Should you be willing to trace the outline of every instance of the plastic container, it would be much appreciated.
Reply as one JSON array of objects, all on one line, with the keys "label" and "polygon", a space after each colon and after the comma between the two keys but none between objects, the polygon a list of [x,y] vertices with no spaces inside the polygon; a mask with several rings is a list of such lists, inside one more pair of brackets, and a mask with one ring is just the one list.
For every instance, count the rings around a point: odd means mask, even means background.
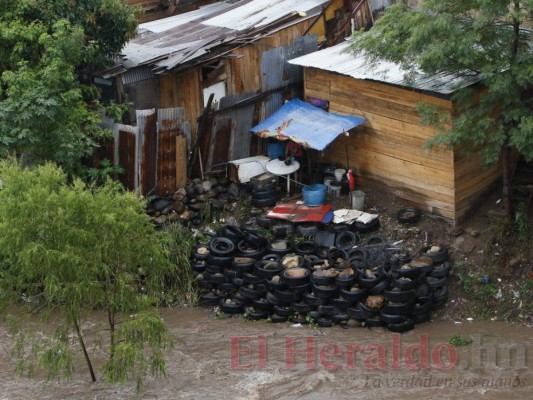
[{"label": "plastic container", "polygon": [[354,209],[362,211],[364,206],[364,203],[365,193],[361,191],[357,190],[353,191],[350,195],[351,197],[351,203],[352,209]]},{"label": "plastic container", "polygon": [[340,198],[341,192],[341,183],[337,181],[331,181],[329,187],[329,193],[332,198]]},{"label": "plastic container", "polygon": [[335,169],[334,174],[337,180],[338,181],[340,182],[341,181],[343,176],[346,172],[346,170],[344,169]]},{"label": "plastic container", "polygon": [[325,203],[326,191],[326,185],[322,184],[314,184],[309,186],[304,186],[302,190],[304,201],[305,206],[320,206]]},{"label": "plastic container", "polygon": [[270,142],[268,143],[267,144],[267,153],[269,158],[272,159],[276,159],[281,156],[285,156],[285,149],[286,143],[284,142]]}]

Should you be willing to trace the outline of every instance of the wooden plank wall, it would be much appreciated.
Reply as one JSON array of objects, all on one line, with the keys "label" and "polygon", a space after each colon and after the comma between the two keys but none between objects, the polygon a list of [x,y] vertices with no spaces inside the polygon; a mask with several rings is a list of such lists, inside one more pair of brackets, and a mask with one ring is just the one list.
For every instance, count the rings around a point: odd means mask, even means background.
[{"label": "wooden plank wall", "polygon": [[435,131],[431,128],[420,126],[418,113],[415,108],[417,102],[421,101],[437,104],[451,111],[451,102],[389,85],[356,79],[310,68],[305,68],[305,95],[329,100],[331,112],[361,116],[367,119],[364,125],[354,130],[350,137],[346,147],[346,141],[341,139],[334,142],[324,155],[329,161],[346,168],[346,150],[348,153],[350,166],[363,183],[365,178],[374,180],[382,183],[406,203],[443,216],[451,220],[455,220],[455,190],[454,153],[444,149],[425,150],[424,145],[427,139],[435,135]]},{"label": "wooden plank wall", "polygon": [[164,74],[160,76],[160,108],[167,108],[180,107],[184,109],[184,121],[189,121],[191,125],[191,129],[195,138],[197,127],[197,120],[203,108],[203,100],[199,74],[201,69],[197,68],[192,68],[186,71]]}]

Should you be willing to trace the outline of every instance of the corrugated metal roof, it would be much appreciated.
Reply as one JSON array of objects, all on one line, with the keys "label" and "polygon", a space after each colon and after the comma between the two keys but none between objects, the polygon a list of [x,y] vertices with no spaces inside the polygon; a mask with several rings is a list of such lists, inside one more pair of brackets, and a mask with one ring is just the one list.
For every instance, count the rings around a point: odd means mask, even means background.
[{"label": "corrugated metal roof", "polygon": [[278,20],[283,17],[301,12],[305,13],[318,7],[327,2],[322,0],[272,0],[268,1],[260,0],[255,0],[229,11],[228,11],[202,22],[207,25],[222,27],[241,31],[251,28],[256,28],[268,25]]},{"label": "corrugated metal roof", "polygon": [[141,24],[138,27],[139,32],[153,32],[158,33],[186,24],[186,23],[201,19],[223,11],[233,6],[233,5],[227,2],[217,2],[199,8],[199,9],[189,12],[162,19],[157,20]]},{"label": "corrugated metal roof", "polygon": [[311,67],[327,71],[335,72],[358,79],[374,81],[448,95],[463,87],[468,86],[481,80],[480,75],[473,75],[450,73],[428,74],[420,73],[412,76],[398,64],[386,61],[375,63],[370,62],[364,54],[356,55],[342,51],[348,46],[348,41],[340,44],[287,61],[291,64],[306,67]]},{"label": "corrugated metal roof", "polygon": [[269,2],[262,0],[242,0],[214,3],[195,11],[139,25],[139,35],[124,46],[121,58],[117,63],[128,69],[143,65],[150,65],[157,74],[199,59],[208,54],[215,55],[214,50],[224,44],[241,45],[243,41],[259,39],[258,33],[263,34],[279,30],[281,26],[288,26],[320,14],[321,6],[326,4],[328,0],[276,0]]}]

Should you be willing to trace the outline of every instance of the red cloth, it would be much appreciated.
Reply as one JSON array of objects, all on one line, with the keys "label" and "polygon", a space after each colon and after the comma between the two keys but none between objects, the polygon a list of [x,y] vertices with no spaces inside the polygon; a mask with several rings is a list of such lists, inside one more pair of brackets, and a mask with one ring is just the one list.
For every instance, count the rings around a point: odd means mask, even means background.
[{"label": "red cloth", "polygon": [[290,156],[299,157],[303,155],[303,151],[300,145],[297,143],[293,141],[288,141],[286,146],[287,148],[288,153],[286,153]]}]

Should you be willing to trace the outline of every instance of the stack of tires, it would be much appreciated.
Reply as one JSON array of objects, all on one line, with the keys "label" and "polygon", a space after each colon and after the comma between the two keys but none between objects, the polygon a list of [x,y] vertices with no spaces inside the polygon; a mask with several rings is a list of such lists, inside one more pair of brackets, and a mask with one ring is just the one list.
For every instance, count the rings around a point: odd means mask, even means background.
[{"label": "stack of tires", "polygon": [[275,205],[279,199],[276,182],[268,182],[260,185],[253,183],[252,188],[251,205],[258,208],[271,207]]},{"label": "stack of tires", "polygon": [[336,233],[335,246],[327,248],[321,247],[313,240],[304,240],[295,245],[290,239],[277,237],[269,241],[256,232],[225,225],[207,245],[199,245],[194,249],[192,267],[197,274],[199,286],[203,293],[200,300],[202,304],[217,305],[225,314],[240,314],[254,320],[269,318],[272,322],[293,321],[303,323],[313,321],[321,327],[329,327],[338,324],[353,326],[383,326],[394,332],[404,332],[414,328],[415,324],[430,320],[432,311],[444,306],[448,297],[448,278],[450,270],[446,248],[442,246],[429,246],[414,258],[397,249],[390,249],[385,239],[379,235],[371,235],[364,241],[350,230]]}]

